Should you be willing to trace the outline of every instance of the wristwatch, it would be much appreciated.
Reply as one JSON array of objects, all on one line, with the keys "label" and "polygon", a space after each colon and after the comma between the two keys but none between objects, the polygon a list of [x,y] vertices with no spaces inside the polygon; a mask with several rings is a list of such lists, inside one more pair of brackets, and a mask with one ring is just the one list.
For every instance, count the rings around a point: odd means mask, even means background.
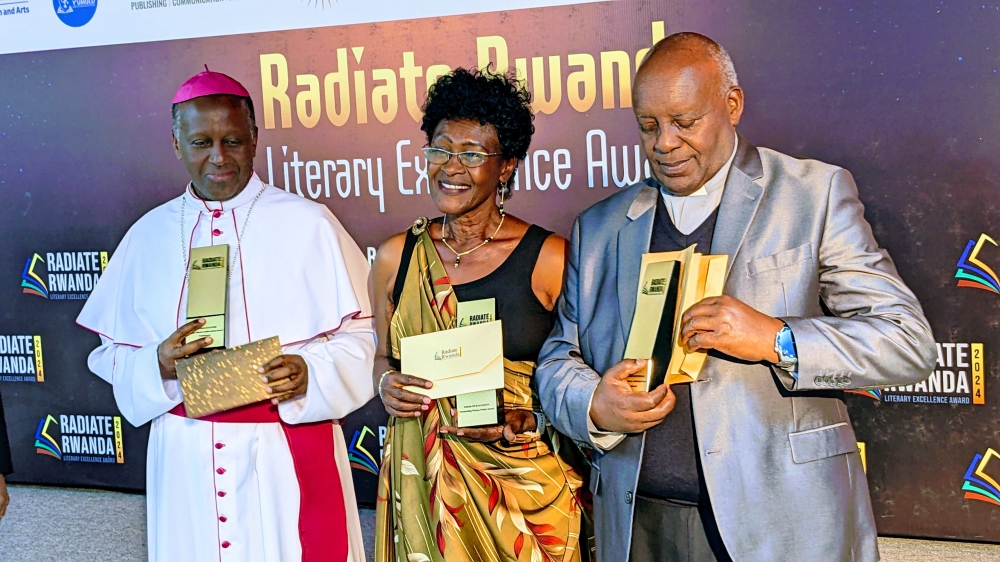
[{"label": "wristwatch", "polygon": [[544,413],[535,411],[534,415],[536,419],[536,431],[540,434],[544,433],[547,425],[548,425],[548,421]]},{"label": "wristwatch", "polygon": [[790,328],[785,324],[776,334],[775,339],[774,350],[779,359],[775,366],[789,372],[795,372],[798,362],[794,339]]},{"label": "wristwatch", "polygon": [[543,413],[539,412],[533,412],[536,422],[536,428],[531,431],[526,431],[515,435],[515,439],[511,443],[519,444],[522,443],[529,443],[538,440],[545,433],[548,422]]}]

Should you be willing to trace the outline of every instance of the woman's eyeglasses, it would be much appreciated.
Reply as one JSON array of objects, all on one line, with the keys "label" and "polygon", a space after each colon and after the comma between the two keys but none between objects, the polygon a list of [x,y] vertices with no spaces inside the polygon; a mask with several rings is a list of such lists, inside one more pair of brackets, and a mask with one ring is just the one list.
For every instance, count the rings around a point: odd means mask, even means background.
[{"label": "woman's eyeglasses", "polygon": [[424,147],[423,149],[427,161],[436,165],[442,165],[448,163],[452,156],[457,156],[460,163],[467,168],[475,168],[483,165],[488,157],[500,155],[502,153],[484,153],[472,151],[452,152],[441,148],[429,147]]}]

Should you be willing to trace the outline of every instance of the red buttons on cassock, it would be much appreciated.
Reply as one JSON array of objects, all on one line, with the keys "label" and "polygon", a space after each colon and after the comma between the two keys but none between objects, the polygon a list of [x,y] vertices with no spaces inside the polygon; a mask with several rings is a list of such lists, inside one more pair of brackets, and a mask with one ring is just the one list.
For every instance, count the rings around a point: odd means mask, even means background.
[{"label": "red buttons on cassock", "polygon": [[222,233],[222,231],[218,229],[214,229],[212,233],[214,237],[215,236],[220,236]]},{"label": "red buttons on cassock", "polygon": [[225,516],[220,516],[219,519],[220,522],[224,523],[227,521],[227,517]]},{"label": "red buttons on cassock", "polygon": [[227,548],[229,547],[231,543],[229,541],[225,541],[221,543],[222,548]]},{"label": "red buttons on cassock", "polygon": [[222,215],[222,211],[220,210],[214,210],[212,214],[214,218],[220,218]]},{"label": "red buttons on cassock", "polygon": [[222,443],[216,443],[215,446],[216,449],[222,449],[224,446],[224,444]]},{"label": "red buttons on cassock", "polygon": [[226,492],[222,491],[220,491],[216,494],[220,497],[224,497],[226,496]]},{"label": "red buttons on cassock", "polygon": [[221,475],[225,473],[226,471],[225,469],[220,467],[220,468],[217,469],[217,474]]}]

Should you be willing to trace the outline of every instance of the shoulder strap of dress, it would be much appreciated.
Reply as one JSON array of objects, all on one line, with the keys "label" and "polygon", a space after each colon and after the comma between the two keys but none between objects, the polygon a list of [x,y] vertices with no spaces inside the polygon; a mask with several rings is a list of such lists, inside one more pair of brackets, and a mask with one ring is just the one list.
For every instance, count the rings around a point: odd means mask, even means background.
[{"label": "shoulder strap of dress", "polygon": [[531,224],[525,234],[517,250],[520,255],[518,261],[526,267],[529,274],[533,271],[539,255],[544,244],[548,237],[554,233],[534,224]]},{"label": "shoulder strap of dress", "polygon": [[404,288],[409,265],[417,239],[418,235],[414,234],[412,229],[407,229],[404,245],[399,266],[397,272],[392,295],[392,303],[397,306],[402,293]]}]

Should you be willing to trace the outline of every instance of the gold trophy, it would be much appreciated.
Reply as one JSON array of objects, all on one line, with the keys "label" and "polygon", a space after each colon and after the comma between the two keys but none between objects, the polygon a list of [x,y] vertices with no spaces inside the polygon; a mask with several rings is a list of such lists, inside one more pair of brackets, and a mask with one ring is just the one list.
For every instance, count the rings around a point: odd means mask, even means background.
[{"label": "gold trophy", "polygon": [[204,317],[206,323],[184,340],[188,342],[210,336],[213,342],[201,352],[177,362],[176,368],[188,417],[196,418],[273,398],[269,395],[257,369],[282,354],[279,338],[273,337],[226,350],[229,270],[229,245],[216,245],[192,249],[188,280],[188,299],[186,313],[188,322]]}]

